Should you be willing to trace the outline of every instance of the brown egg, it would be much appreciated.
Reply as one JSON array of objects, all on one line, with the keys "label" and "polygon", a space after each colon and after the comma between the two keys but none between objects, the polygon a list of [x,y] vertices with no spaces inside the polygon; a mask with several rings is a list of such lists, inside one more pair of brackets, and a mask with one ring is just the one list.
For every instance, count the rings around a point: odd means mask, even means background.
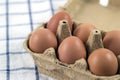
[{"label": "brown egg", "polygon": [[116,56],[119,55],[120,55],[120,31],[114,30],[109,32],[105,35],[105,36],[103,40],[104,47],[114,52]]},{"label": "brown egg", "polygon": [[56,48],[57,46],[57,40],[54,34],[48,29],[39,29],[35,31],[34,31],[30,37],[29,42],[29,48],[34,52],[39,53],[43,53],[46,49],[51,47]]},{"label": "brown egg", "polygon": [[76,37],[80,38],[85,44],[86,42],[87,41],[91,31],[94,29],[96,29],[94,25],[86,23],[82,23],[84,24],[77,25],[79,26],[75,28],[77,29],[75,29],[73,35],[78,36]]},{"label": "brown egg", "polygon": [[104,48],[101,48],[97,49],[91,53],[89,57],[88,58],[88,62],[90,70],[90,71],[96,75],[101,76],[111,76],[116,74],[118,69],[118,63],[117,58],[112,51],[109,50]]},{"label": "brown egg", "polygon": [[67,20],[69,24],[71,31],[72,29],[72,20],[68,14],[68,13],[65,12],[65,11],[61,11],[59,12],[52,16],[52,17],[49,21],[47,25],[48,30],[49,29],[54,33],[56,33],[59,23],[60,20]]},{"label": "brown egg", "polygon": [[86,58],[86,52],[85,47],[83,43],[79,38],[72,36],[70,37],[68,37],[63,40],[58,49],[58,53],[60,61],[66,63],[71,64],[75,63],[75,61],[82,58]]}]

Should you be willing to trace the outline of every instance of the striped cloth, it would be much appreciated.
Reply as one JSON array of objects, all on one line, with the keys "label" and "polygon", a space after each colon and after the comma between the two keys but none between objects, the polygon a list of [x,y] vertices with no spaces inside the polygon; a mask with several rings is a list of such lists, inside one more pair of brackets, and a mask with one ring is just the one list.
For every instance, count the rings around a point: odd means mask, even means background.
[{"label": "striped cloth", "polygon": [[54,13],[55,13],[59,6],[63,6],[67,1],[68,0],[0,0],[0,80],[53,80],[53,79],[38,72],[37,67],[36,67],[32,58],[24,49],[23,47],[23,43],[26,38],[30,32],[36,28],[41,22],[47,22]]}]

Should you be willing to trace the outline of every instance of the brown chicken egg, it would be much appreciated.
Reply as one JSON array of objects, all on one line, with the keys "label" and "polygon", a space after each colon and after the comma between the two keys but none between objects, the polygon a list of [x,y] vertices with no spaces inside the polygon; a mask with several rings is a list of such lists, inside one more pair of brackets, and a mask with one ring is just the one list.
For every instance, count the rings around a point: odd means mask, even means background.
[{"label": "brown chicken egg", "polygon": [[73,35],[78,36],[76,37],[80,38],[85,44],[86,42],[87,41],[91,31],[94,29],[96,29],[94,25],[86,23],[85,23],[78,25],[78,28],[77,26],[73,33]]},{"label": "brown chicken egg", "polygon": [[104,47],[114,52],[116,56],[119,55],[120,55],[120,31],[116,30],[114,30],[109,32],[105,35],[105,36],[103,40]]},{"label": "brown chicken egg", "polygon": [[46,49],[51,47],[56,48],[57,46],[57,40],[54,34],[48,29],[38,29],[34,31],[31,35],[29,41],[29,47],[33,52],[38,53],[43,53]]},{"label": "brown chicken egg", "polygon": [[109,50],[104,48],[100,48],[98,49],[97,49],[91,53],[89,57],[88,58],[88,62],[90,70],[92,73],[98,76],[111,76],[116,74],[118,69],[118,63],[117,58],[112,51]]},{"label": "brown chicken egg", "polygon": [[48,30],[49,29],[54,33],[56,33],[59,23],[60,20],[67,20],[69,24],[70,28],[71,31],[72,29],[72,20],[68,14],[68,13],[64,11],[61,11],[59,12],[52,16],[52,17],[49,21],[47,25]]},{"label": "brown chicken egg", "polygon": [[59,59],[60,61],[66,63],[71,64],[75,63],[75,61],[82,58],[86,58],[86,51],[85,47],[83,43],[79,38],[72,36],[70,37],[68,37],[63,40],[58,49],[58,53]]}]

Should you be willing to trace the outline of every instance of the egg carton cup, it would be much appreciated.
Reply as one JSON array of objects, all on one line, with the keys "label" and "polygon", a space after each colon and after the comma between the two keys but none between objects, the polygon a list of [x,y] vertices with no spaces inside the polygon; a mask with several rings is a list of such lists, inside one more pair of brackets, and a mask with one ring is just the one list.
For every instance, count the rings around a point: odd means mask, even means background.
[{"label": "egg carton cup", "polygon": [[[97,26],[97,28],[103,30],[101,35],[99,29],[98,32],[93,35],[92,35],[94,32],[90,35],[86,45],[89,52],[90,52],[97,48],[103,47],[101,40],[104,36],[106,32],[114,29],[120,29],[120,27],[117,26],[118,25],[120,26],[120,22],[119,24],[120,18],[120,10],[119,12],[120,1],[118,0],[108,0],[110,1],[108,7],[101,6],[101,5],[97,3],[99,3],[99,0],[68,0],[64,7],[60,7],[59,11],[63,10],[69,13],[75,23],[73,24],[77,25],[81,23],[85,23],[88,22]],[[33,58],[38,68],[39,72],[54,78],[58,80],[120,80],[120,55],[118,56],[119,68],[118,74],[111,76],[97,76],[91,73],[88,68],[88,65],[85,59],[82,58],[82,59],[77,60],[74,64],[70,64],[62,63],[62,62],[58,60],[55,49],[51,47],[51,48],[46,49],[43,53],[35,53],[30,50],[28,45],[29,39],[32,33],[32,31],[27,38],[24,43],[24,47],[30,54]],[[93,37],[97,36],[95,35],[99,36],[99,40],[97,40],[96,44],[101,44],[97,46],[92,44],[94,40]],[[37,29],[45,27],[47,23],[42,23]],[[109,19],[110,15],[112,15],[113,18],[114,16],[113,20]],[[117,11],[116,16],[114,12],[114,11]],[[64,35],[68,35],[68,36],[70,35],[66,34]],[[107,14],[108,13],[109,13],[111,14]],[[103,32],[104,30],[105,32]]]}]

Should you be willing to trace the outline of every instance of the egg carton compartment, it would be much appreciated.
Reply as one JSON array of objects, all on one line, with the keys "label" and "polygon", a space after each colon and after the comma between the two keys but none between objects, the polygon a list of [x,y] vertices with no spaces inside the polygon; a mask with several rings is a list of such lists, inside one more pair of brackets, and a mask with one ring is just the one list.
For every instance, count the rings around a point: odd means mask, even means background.
[{"label": "egg carton compartment", "polygon": [[[32,56],[34,60],[36,65],[37,65],[39,72],[40,72],[47,75],[52,77],[58,80],[118,80],[120,79],[120,75],[110,76],[111,77],[99,76],[94,75],[88,70],[88,66],[86,60],[84,59],[77,60],[74,64],[69,64],[63,63],[59,61],[56,55],[56,52],[54,48],[52,48],[52,47],[45,50],[44,53],[41,54],[40,52],[40,54],[32,52],[29,48],[28,44],[30,36],[32,35],[30,34],[24,43],[24,47]],[[36,29],[42,28],[46,25],[44,23],[40,25],[41,26]],[[118,56],[119,62],[120,60],[120,56]]]},{"label": "egg carton compartment", "polygon": [[[44,53],[40,54],[32,52],[29,48],[28,44],[30,36],[31,36],[32,32],[31,32],[27,38],[24,43],[24,47],[32,56],[34,60],[36,65],[37,65],[39,72],[40,72],[47,75],[52,77],[58,80],[120,80],[120,54],[118,57],[119,67],[118,74],[111,76],[97,76],[91,73],[88,68],[88,65],[85,59],[81,58],[83,59],[78,60],[73,64],[69,64],[63,63],[59,61],[56,55],[56,52],[54,48],[52,48],[52,47],[45,50]],[[119,24],[120,18],[120,13],[119,8],[120,5],[119,0],[109,0],[109,3],[107,7],[102,6],[99,4],[99,0],[68,0],[64,7],[60,7],[59,11],[63,10],[69,13],[75,23],[74,24],[84,23],[88,22],[97,26],[98,29],[105,31],[105,32],[103,32],[102,36],[104,36],[106,32],[114,29],[120,29],[120,22]],[[46,26],[46,23],[42,23],[37,29],[42,28]],[[91,44],[92,42],[93,41],[89,40],[88,44]],[[102,45],[101,45],[97,47],[102,47]],[[90,45],[87,47],[91,50],[89,47]],[[92,46],[94,46],[95,45],[91,45]],[[115,12],[116,11],[118,12]],[[108,14],[109,13],[111,14]]]}]

